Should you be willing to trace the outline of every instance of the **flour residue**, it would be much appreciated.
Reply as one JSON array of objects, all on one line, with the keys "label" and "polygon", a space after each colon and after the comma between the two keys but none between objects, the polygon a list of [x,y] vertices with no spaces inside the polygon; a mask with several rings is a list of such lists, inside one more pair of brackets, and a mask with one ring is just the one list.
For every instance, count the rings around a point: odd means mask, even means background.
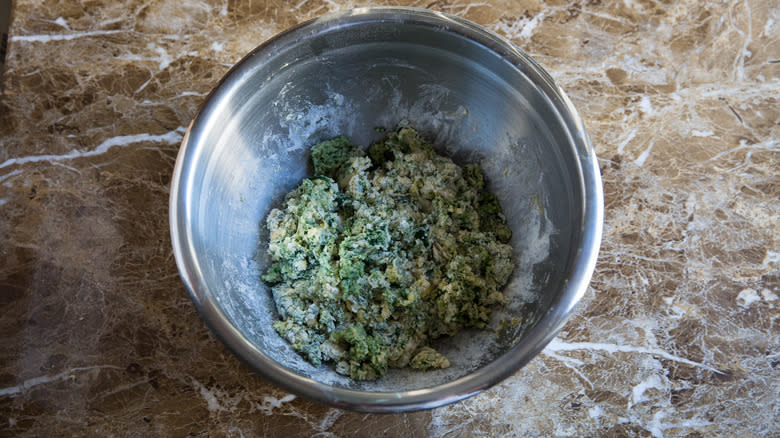
[{"label": "flour residue", "polygon": [[[270,326],[278,318],[269,289],[259,280],[266,258],[265,216],[272,206],[302,175],[303,167],[297,166],[294,174],[289,174],[290,164],[308,160],[308,148],[318,141],[340,135],[368,139],[382,136],[365,133],[356,116],[358,105],[342,93],[330,91],[317,103],[296,96],[293,84],[286,84],[268,109],[280,125],[256,134],[257,145],[243,145],[261,151],[264,159],[256,159],[258,167],[254,173],[242,168],[229,170],[247,180],[249,189],[237,189],[232,193],[231,212],[219,212],[237,237],[225,236],[240,241],[228,246],[243,248],[243,254],[219,254],[213,269],[222,280],[222,308],[229,318],[259,350],[291,370],[325,384],[372,391],[405,390],[418,389],[448,382],[472,372],[509,348],[519,338],[499,339],[496,331],[502,321],[522,316],[524,306],[538,300],[539,286],[534,284],[533,266],[547,258],[550,252],[550,238],[555,231],[543,208],[541,165],[534,160],[533,145],[524,141],[522,125],[497,136],[494,132],[486,133],[482,122],[464,105],[442,106],[452,92],[444,86],[432,83],[420,86],[413,101],[404,96],[397,77],[387,76],[382,92],[367,90],[365,100],[377,99],[386,103],[373,124],[391,129],[399,124],[409,124],[432,136],[435,146],[443,153],[461,161],[480,161],[492,190],[500,198],[513,232],[512,244],[515,254],[516,268],[505,291],[509,303],[496,309],[488,330],[465,330],[454,337],[437,341],[436,348],[452,360],[450,369],[423,372],[393,369],[376,382],[356,382],[337,374],[328,366],[314,367],[294,351]],[[270,193],[270,199],[258,200],[254,193]]]}]

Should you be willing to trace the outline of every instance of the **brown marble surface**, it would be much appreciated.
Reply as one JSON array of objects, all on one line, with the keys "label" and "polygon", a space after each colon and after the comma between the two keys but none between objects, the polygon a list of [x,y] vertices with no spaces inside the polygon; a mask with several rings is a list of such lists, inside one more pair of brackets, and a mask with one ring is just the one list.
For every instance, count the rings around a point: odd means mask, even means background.
[{"label": "brown marble surface", "polygon": [[322,13],[370,4],[361,0],[127,0],[16,0],[0,114],[0,436],[449,436],[780,436],[780,8],[775,1],[565,0],[455,0],[399,2],[464,16],[509,37],[547,68],[579,108],[601,159],[606,203],[605,239],[591,288],[568,325],[542,354],[504,383],[466,401],[436,410],[403,415],[365,415],[333,409],[289,395],[253,374],[216,341],[199,318],[177,274],[168,234],[167,203],[170,178],[181,135],[207,93],[234,62],[261,42],[289,26]]}]

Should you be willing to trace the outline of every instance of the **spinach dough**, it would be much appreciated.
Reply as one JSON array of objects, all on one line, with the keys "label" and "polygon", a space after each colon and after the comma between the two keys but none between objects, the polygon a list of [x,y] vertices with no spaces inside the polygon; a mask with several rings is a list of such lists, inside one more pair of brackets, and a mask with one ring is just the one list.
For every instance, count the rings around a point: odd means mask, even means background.
[{"label": "spinach dough", "polygon": [[275,330],[314,365],[334,361],[336,371],[357,380],[373,380],[383,375],[389,367],[424,369],[449,367],[449,360],[429,345],[431,340],[456,333],[461,327],[486,327],[492,306],[505,300],[502,291],[514,267],[509,241],[511,234],[496,197],[487,190],[480,165],[472,164],[461,167],[439,154],[410,127],[398,129],[364,152],[343,137],[319,143],[311,151],[316,176],[303,180],[300,186],[286,196],[283,208],[271,210],[266,220],[270,234],[269,253],[273,264],[261,278],[270,286],[281,319],[273,324]]}]

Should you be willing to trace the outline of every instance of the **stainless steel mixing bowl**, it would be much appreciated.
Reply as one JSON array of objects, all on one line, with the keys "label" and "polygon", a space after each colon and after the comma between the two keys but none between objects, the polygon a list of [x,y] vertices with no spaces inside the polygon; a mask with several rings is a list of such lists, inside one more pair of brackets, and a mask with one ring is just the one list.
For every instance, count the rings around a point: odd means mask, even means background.
[{"label": "stainless steel mixing bowl", "polygon": [[[551,341],[587,288],[595,264],[602,231],[603,200],[596,158],[584,127],[569,99],[537,63],[502,37],[466,20],[427,10],[407,8],[368,8],[341,12],[306,22],[261,45],[230,70],[209,96],[182,143],[171,184],[170,224],[174,253],[181,276],[201,316],[222,342],[259,374],[291,392],[332,405],[364,411],[393,412],[436,407],[474,395],[516,372]],[[315,368],[300,357],[270,328],[277,315],[268,288],[258,279],[267,262],[264,217],[304,177],[311,174],[308,149],[314,142],[344,134],[365,146],[381,136],[374,127],[392,127],[407,122],[428,135],[440,151],[459,161],[479,161],[503,206],[512,231],[517,266],[506,292],[508,303],[496,309],[489,330],[468,330],[433,344],[452,361],[450,369],[432,371],[392,370],[376,382],[352,382],[326,365]]]}]

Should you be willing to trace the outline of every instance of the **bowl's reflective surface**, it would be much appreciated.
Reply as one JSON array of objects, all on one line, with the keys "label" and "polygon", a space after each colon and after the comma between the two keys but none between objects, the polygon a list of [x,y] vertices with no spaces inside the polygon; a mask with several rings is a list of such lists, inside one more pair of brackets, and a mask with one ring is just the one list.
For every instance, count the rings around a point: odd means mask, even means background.
[{"label": "bowl's reflective surface", "polygon": [[[524,365],[552,339],[586,289],[596,260],[602,225],[602,193],[596,158],[581,122],[567,98],[540,67],[506,41],[468,22],[434,12],[404,8],[374,8],[349,11],[316,19],[279,36],[255,50],[228,73],[209,98],[182,143],[171,188],[170,223],[175,256],[184,281],[200,313],[219,338],[256,371],[292,392],[343,407],[368,411],[398,411],[434,407],[468,397],[500,381]],[[480,161],[501,201],[513,232],[518,265],[507,292],[511,302],[496,313],[492,331],[467,331],[436,346],[454,363],[450,370],[425,373],[395,369],[380,381],[357,384],[337,375],[326,366],[315,369],[293,352],[270,326],[276,316],[269,290],[258,280],[264,264],[264,217],[304,177],[311,174],[307,148],[317,141],[343,134],[364,146],[381,136],[374,127],[392,128],[405,120],[428,135],[443,152],[461,161]],[[500,326],[500,319],[509,321],[518,316],[523,322]]]}]

